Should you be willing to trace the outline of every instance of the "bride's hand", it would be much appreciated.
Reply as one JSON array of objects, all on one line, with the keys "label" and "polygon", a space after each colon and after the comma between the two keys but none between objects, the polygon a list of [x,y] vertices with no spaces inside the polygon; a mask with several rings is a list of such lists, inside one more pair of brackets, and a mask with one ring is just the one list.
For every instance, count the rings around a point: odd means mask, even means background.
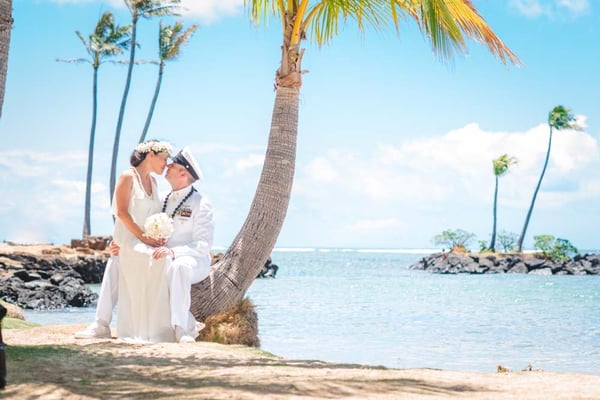
[{"label": "bride's hand", "polygon": [[162,240],[163,239],[159,240],[155,239],[146,237],[147,236],[142,236],[140,239],[140,241],[149,246],[154,247],[159,247],[163,245]]}]

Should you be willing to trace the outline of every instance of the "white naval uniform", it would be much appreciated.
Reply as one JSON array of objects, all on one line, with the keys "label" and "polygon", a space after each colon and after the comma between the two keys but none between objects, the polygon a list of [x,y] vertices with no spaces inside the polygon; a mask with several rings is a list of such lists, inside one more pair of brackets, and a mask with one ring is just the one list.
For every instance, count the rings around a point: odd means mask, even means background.
[{"label": "white naval uniform", "polygon": [[[173,327],[180,326],[192,337],[196,337],[198,333],[193,331],[194,320],[189,311],[191,300],[190,292],[192,284],[199,282],[208,276],[211,261],[210,252],[213,242],[214,221],[212,205],[208,199],[195,191],[179,209],[174,218],[174,232],[166,245],[173,250],[175,257],[171,262],[170,257],[163,259],[166,264],[170,295],[171,319]],[[118,294],[119,268],[118,257],[112,256],[106,265],[96,311],[96,321],[110,325],[113,309],[118,300]],[[167,201],[166,212],[170,215],[191,189],[191,185],[186,188],[173,192]]]},{"label": "white naval uniform", "polygon": [[[196,337],[195,322],[190,312],[191,298],[191,286],[205,279],[209,274],[211,262],[210,252],[213,242],[214,221],[212,203],[206,198],[195,191],[181,206],[173,217],[174,223],[174,230],[166,245],[174,252],[174,258],[166,257],[168,283],[170,292],[171,315],[172,327],[181,326],[191,337]],[[192,189],[192,185],[188,187],[171,193],[166,204],[166,213],[170,216]]]}]

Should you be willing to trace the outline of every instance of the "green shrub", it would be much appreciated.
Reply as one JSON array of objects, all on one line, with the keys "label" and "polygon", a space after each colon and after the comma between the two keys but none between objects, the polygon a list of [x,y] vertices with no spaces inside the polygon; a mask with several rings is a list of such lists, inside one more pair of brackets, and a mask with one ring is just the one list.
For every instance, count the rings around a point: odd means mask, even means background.
[{"label": "green shrub", "polygon": [[557,259],[562,261],[567,260],[578,253],[577,248],[566,239],[556,238],[552,235],[538,235],[534,237],[534,247],[540,250],[544,257],[550,259]]},{"label": "green shrub", "polygon": [[511,251],[514,247],[518,238],[518,234],[512,232],[508,232],[503,230],[498,234],[497,238],[498,242],[502,247],[505,253],[506,252]]},{"label": "green shrub", "polygon": [[442,245],[452,250],[457,249],[466,249],[475,237],[475,234],[465,231],[461,229],[457,229],[453,230],[448,229],[439,234],[433,237],[433,242],[435,246]]}]

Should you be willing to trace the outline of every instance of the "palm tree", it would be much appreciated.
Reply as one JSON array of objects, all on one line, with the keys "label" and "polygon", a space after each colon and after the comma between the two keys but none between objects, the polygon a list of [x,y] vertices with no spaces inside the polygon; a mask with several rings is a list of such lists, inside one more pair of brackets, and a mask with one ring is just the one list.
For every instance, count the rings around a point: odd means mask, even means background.
[{"label": "palm tree", "polygon": [[513,165],[517,164],[517,160],[513,157],[509,157],[507,154],[503,154],[498,158],[493,160],[493,170],[495,177],[495,189],[494,193],[493,214],[493,224],[492,237],[490,242],[489,251],[495,252],[496,233],[497,227],[497,205],[498,189],[499,177],[504,176],[509,170]]},{"label": "palm tree", "polygon": [[91,232],[90,218],[91,202],[91,187],[93,163],[97,110],[97,89],[98,71],[101,64],[108,58],[122,53],[129,46],[129,33],[132,26],[125,26],[121,27],[115,24],[114,15],[109,12],[105,12],[100,18],[93,33],[89,35],[89,40],[84,37],[79,31],[76,31],[77,36],[79,37],[91,59],[58,59],[58,61],[69,62],[85,62],[91,64],[93,68],[93,87],[92,94],[93,98],[92,109],[92,118],[90,134],[86,183],[85,206],[85,211],[83,231],[83,237],[89,236]]},{"label": "palm tree", "polygon": [[130,55],[126,80],[122,100],[119,111],[113,147],[110,176],[109,193],[111,203],[116,181],[116,172],[118,152],[122,125],[131,81],[133,66],[135,63],[135,57],[137,24],[140,17],[149,19],[156,16],[169,15],[174,15],[180,0],[124,0],[132,16],[132,21]]},{"label": "palm tree", "polygon": [[393,24],[398,30],[401,17],[412,18],[429,39],[434,50],[443,59],[450,59],[455,52],[462,53],[466,51],[465,36],[486,44],[490,51],[503,62],[519,63],[517,56],[511,52],[493,32],[468,0],[422,0],[418,1],[388,0],[245,0],[245,4],[250,6],[250,17],[257,24],[274,14],[280,18],[282,32],[281,61],[275,77],[275,98],[270,131],[263,168],[249,213],[241,229],[220,261],[216,263],[209,278],[194,286],[192,293],[192,311],[197,318],[202,319],[208,315],[231,308],[241,299],[263,266],[275,244],[287,212],[294,176],[298,123],[299,96],[303,71],[301,63],[304,51],[300,46],[302,40],[309,37],[319,45],[329,42],[338,32],[340,23],[352,18],[362,32],[368,24],[378,30]]},{"label": "palm tree", "polygon": [[186,44],[198,26],[194,24],[184,31],[182,23],[177,22],[172,26],[167,25],[163,27],[162,20],[159,24],[159,69],[158,78],[154,94],[144,128],[139,140],[139,144],[145,140],[147,133],[153,114],[161,86],[165,63],[178,57],[182,46]]},{"label": "palm tree", "polygon": [[5,86],[7,74],[8,58],[11,31],[13,22],[12,13],[12,0],[0,0],[0,119],[2,115],[2,110],[5,91]]},{"label": "palm tree", "polygon": [[518,240],[514,248],[515,252],[521,252],[524,239],[540,187],[547,168],[551,150],[553,130],[572,129],[580,129],[575,122],[575,119],[568,108],[558,105],[551,110],[548,116],[549,136],[546,156],[542,171],[533,195],[529,209],[527,213],[524,225]]}]

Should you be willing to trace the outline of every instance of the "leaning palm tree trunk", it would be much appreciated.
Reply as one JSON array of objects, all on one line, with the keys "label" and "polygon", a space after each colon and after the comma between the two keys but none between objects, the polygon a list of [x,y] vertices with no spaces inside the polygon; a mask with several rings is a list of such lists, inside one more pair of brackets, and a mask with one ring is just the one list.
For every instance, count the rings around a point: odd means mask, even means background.
[{"label": "leaning palm tree trunk", "polygon": [[12,13],[12,0],[0,0],[0,118],[2,115],[2,109],[5,91],[5,86],[7,74],[8,58],[11,31],[13,22]]},{"label": "leaning palm tree trunk", "polygon": [[112,204],[112,198],[116,182],[116,172],[118,152],[120,143],[120,137],[125,109],[127,101],[135,58],[136,39],[137,21],[137,15],[134,11],[132,22],[131,45],[130,57],[124,91],[120,108],[114,140],[110,175],[109,194],[109,200]]},{"label": "leaning palm tree trunk", "polygon": [[546,171],[549,160],[552,142],[552,138],[553,130],[550,126],[550,131],[548,145],[545,162],[539,179],[533,195],[532,199],[525,221],[522,231],[516,245],[514,249],[517,252],[521,252],[524,239],[532,213],[539,190]]},{"label": "leaning palm tree trunk", "polygon": [[83,232],[83,238],[89,236],[91,232],[90,214],[91,206],[91,188],[92,180],[93,160],[95,137],[97,114],[97,88],[98,68],[95,66],[93,76],[93,101],[92,118],[90,134],[88,157],[88,163],[86,179],[85,208],[85,212]]},{"label": "leaning palm tree trunk", "polygon": [[299,98],[301,83],[301,67],[303,52],[298,46],[290,46],[294,16],[287,14],[288,23],[283,35],[282,53],[280,66],[276,74],[276,94],[268,143],[261,175],[249,213],[244,224],[222,259],[215,265],[207,279],[192,287],[192,298],[191,311],[197,319],[202,320],[209,315],[229,309],[241,300],[268,258],[276,242],[286,216],[294,178],[298,124]]},{"label": "leaning palm tree trunk", "polygon": [[164,63],[160,62],[159,69],[158,78],[154,94],[144,127],[138,143],[142,143],[145,140],[153,114],[157,101],[158,96],[160,91],[163,74],[164,68]]},{"label": "leaning palm tree trunk", "polygon": [[492,252],[495,252],[496,231],[497,229],[497,204],[498,190],[499,178],[497,174],[495,177],[495,189],[494,193],[493,212],[493,224],[492,235],[489,248]]},{"label": "leaning palm tree trunk", "polygon": [[294,176],[298,124],[299,88],[278,87],[275,100],[268,144],[262,172],[249,214],[243,226],[221,261],[214,266],[209,277],[192,287],[192,311],[195,317],[202,320],[207,316],[231,308],[242,298],[269,256],[275,244],[286,215]]}]

